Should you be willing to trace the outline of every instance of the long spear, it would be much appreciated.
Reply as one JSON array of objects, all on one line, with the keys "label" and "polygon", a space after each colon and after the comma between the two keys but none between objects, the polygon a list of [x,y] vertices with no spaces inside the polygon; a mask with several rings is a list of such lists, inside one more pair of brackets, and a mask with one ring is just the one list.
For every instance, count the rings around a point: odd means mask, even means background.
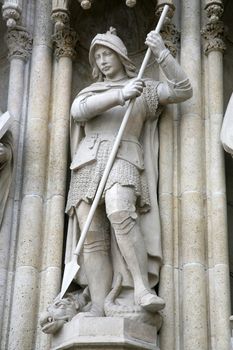
[{"label": "long spear", "polygon": [[[73,258],[70,262],[66,264],[63,278],[61,291],[59,295],[59,299],[63,297],[71,283],[78,271],[80,267],[77,262],[78,256],[80,253],[87,235],[90,226],[94,216],[95,212],[100,200],[116,156],[122,137],[133,108],[136,98],[131,99],[126,111],[116,138],[111,152],[104,171],[102,178],[100,182],[94,199],[92,204],[86,221],[82,231],[80,237],[79,241],[73,254]],[[138,74],[137,79],[141,79],[143,75],[151,55],[151,50],[152,49],[148,48],[140,69]],[[162,26],[170,6],[165,5],[155,30],[156,34],[160,32]]]}]

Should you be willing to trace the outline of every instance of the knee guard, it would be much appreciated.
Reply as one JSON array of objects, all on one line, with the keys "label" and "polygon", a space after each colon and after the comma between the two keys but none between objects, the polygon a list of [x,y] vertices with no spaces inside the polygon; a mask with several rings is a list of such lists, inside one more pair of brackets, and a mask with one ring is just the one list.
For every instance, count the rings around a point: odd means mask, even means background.
[{"label": "knee guard", "polygon": [[107,216],[108,217],[114,230],[116,235],[125,235],[129,233],[136,223],[137,215],[135,211],[126,210],[122,210],[120,211],[116,211]]},{"label": "knee guard", "polygon": [[97,230],[93,229],[89,230],[85,241],[84,244],[83,252],[86,253],[90,253],[99,251],[103,251],[108,252],[110,248],[110,242],[109,225],[104,225],[104,222],[102,226],[102,227]]}]

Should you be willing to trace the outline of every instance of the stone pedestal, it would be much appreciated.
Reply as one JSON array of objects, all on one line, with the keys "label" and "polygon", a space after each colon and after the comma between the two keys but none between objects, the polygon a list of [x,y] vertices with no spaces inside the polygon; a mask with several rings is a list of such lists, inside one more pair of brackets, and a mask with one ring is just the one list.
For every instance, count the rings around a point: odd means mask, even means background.
[{"label": "stone pedestal", "polygon": [[99,350],[103,348],[106,350],[111,350],[118,349],[116,350],[136,349],[140,350],[144,349],[159,350],[157,343],[157,328],[140,323],[131,321],[130,319],[103,317],[97,318],[87,317],[89,318],[74,319],[70,322],[64,325],[61,331],[53,337],[51,350],[61,350],[65,349],[72,350],[83,350],[81,349],[90,350]]}]

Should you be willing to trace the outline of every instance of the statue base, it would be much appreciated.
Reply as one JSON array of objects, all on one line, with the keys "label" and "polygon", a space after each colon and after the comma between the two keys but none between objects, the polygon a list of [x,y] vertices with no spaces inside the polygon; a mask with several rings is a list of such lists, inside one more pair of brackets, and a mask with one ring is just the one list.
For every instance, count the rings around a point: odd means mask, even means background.
[{"label": "statue base", "polygon": [[144,349],[155,350],[159,350],[157,343],[157,331],[156,327],[147,325],[143,323],[135,322],[128,319],[113,317],[84,317],[82,318],[75,318],[68,323],[64,325],[60,331],[52,337],[52,345],[51,350],[90,350],[112,350],[116,349],[119,350],[135,349],[140,350]]}]

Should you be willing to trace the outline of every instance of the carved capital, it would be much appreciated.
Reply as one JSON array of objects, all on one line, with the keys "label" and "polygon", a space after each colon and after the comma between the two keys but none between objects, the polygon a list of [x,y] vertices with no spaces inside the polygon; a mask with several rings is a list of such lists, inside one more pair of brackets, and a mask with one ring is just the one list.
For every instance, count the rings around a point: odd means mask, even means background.
[{"label": "carved capital", "polygon": [[24,28],[20,27],[16,27],[16,28],[9,30],[6,36],[7,45],[9,50],[8,57],[10,59],[15,58],[19,58],[25,60],[25,61],[30,57],[32,49],[32,40],[31,36]]},{"label": "carved capital", "polygon": [[180,41],[180,33],[176,28],[176,26],[172,23],[168,23],[164,25],[162,30],[161,31],[161,35],[167,48],[170,50],[171,54],[175,57],[177,53],[178,46]]},{"label": "carved capital", "polygon": [[63,28],[69,24],[69,15],[67,11],[61,9],[57,9],[53,11],[51,17],[55,24],[55,32],[62,30]]},{"label": "carved capital", "polygon": [[55,54],[58,59],[61,57],[69,57],[73,60],[76,56],[76,52],[75,48],[78,38],[76,32],[68,27],[66,27],[61,30],[59,30],[53,35],[53,39],[55,50]]},{"label": "carved capital", "polygon": [[22,11],[16,0],[14,1],[6,1],[2,7],[2,14],[3,18],[6,22],[8,28],[14,28],[21,23],[21,13]]},{"label": "carved capital", "polygon": [[206,6],[205,8],[207,16],[207,22],[201,33],[204,39],[204,51],[206,55],[210,52],[215,50],[218,51],[224,52],[226,48],[226,46],[224,42],[224,24],[221,20],[221,17],[223,13],[223,6],[221,1],[217,0],[213,1],[209,1]]},{"label": "carved capital", "polygon": [[226,46],[224,40],[224,25],[222,21],[218,21],[217,23],[207,23],[206,25],[201,32],[202,35],[205,41],[204,44],[204,50],[205,54],[207,54],[212,51],[214,50],[223,52],[226,50]]},{"label": "carved capital", "polygon": [[55,25],[55,32],[61,30],[65,27],[69,25],[69,9],[68,11],[69,0],[53,0],[52,5],[52,12],[51,17]]},{"label": "carved capital", "polygon": [[55,32],[52,38],[54,45],[55,55],[58,59],[61,57],[69,57],[72,59],[74,59],[76,55],[75,47],[77,42],[77,35],[75,31],[71,29],[69,25],[70,21],[70,14],[68,8],[69,0],[53,0],[52,16],[51,16],[55,24]]},{"label": "carved capital", "polygon": [[210,4],[205,7],[207,15],[207,18],[208,16],[210,22],[216,22],[221,18],[224,11],[223,9],[223,5],[220,5],[216,3],[212,3],[214,4]]},{"label": "carved capital", "polygon": [[214,22],[218,21],[221,17],[223,13],[224,10],[222,0],[206,0],[206,4],[205,8],[207,16],[209,20],[209,21]]},{"label": "carved capital", "polygon": [[176,28],[176,27],[172,22],[172,18],[174,14],[175,8],[175,7],[172,1],[159,1],[156,10],[156,17],[160,17],[161,14],[165,5],[169,5],[169,10],[164,24],[162,28],[160,33],[163,39],[166,46],[170,51],[174,57],[176,56],[179,40],[180,42],[180,33]]},{"label": "carved capital", "polygon": [[162,12],[165,5],[168,5],[169,7],[169,9],[165,20],[165,24],[170,21],[173,17],[175,10],[175,5],[174,5],[172,0],[167,1],[161,0],[159,0],[157,5],[156,8],[156,16],[159,17],[160,17]]}]

